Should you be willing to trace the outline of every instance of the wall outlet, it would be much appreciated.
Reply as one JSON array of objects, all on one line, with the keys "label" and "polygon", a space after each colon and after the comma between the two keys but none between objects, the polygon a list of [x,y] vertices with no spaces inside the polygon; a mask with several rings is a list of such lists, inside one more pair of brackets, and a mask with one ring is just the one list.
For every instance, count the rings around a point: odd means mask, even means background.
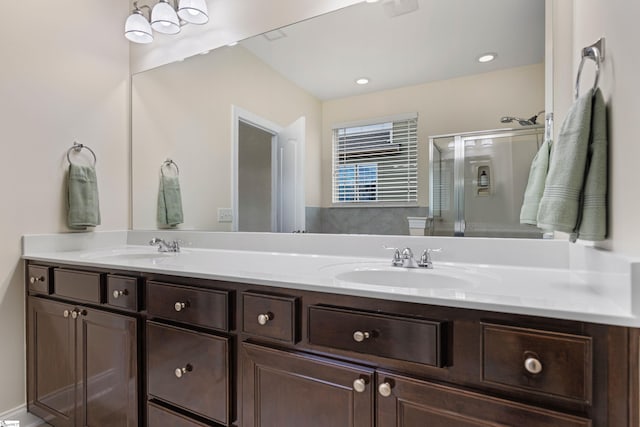
[{"label": "wall outlet", "polygon": [[221,223],[229,223],[233,221],[233,212],[231,208],[218,208],[218,222]]}]

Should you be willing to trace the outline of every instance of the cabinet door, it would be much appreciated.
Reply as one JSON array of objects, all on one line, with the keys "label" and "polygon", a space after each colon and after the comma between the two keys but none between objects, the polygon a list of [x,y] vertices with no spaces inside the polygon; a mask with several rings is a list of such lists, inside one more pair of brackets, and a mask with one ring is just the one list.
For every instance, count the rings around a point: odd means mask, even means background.
[{"label": "cabinet door", "polygon": [[274,427],[293,426],[316,427],[373,427],[373,371],[367,368],[338,362],[332,360],[278,350],[247,343],[243,343],[243,427]]},{"label": "cabinet door", "polygon": [[589,427],[592,423],[586,419],[471,392],[383,372],[377,372],[378,393],[377,410],[377,427],[412,427],[419,426],[440,427],[477,427],[481,426],[494,427],[508,426],[527,427]]},{"label": "cabinet door", "polygon": [[72,427],[75,422],[76,399],[75,378],[76,366],[75,351],[75,323],[70,315],[73,307],[66,304],[44,300],[39,298],[28,297],[28,323],[27,327],[28,361],[27,371],[28,379],[28,407],[29,411],[39,416],[55,427]]},{"label": "cabinet door", "polygon": [[76,321],[78,341],[77,349],[78,367],[78,418],[81,426],[94,427],[133,427],[138,425],[138,387],[137,320],[133,317],[91,309],[78,308],[79,314]]}]

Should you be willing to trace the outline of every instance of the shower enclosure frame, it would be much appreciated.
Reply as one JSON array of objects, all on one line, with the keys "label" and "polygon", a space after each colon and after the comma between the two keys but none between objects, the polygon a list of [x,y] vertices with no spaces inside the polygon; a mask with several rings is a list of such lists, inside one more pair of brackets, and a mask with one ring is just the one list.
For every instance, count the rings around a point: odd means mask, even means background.
[{"label": "shower enclosure frame", "polygon": [[435,203],[434,192],[434,141],[438,139],[453,138],[454,146],[453,194],[454,225],[453,236],[464,236],[466,227],[465,216],[465,150],[467,141],[485,139],[513,137],[535,135],[541,137],[537,144],[539,148],[545,136],[545,124],[526,126],[519,128],[510,128],[437,135],[430,136],[428,149],[429,155],[429,215],[427,219],[427,227],[431,236],[434,232],[436,214],[434,212]]}]

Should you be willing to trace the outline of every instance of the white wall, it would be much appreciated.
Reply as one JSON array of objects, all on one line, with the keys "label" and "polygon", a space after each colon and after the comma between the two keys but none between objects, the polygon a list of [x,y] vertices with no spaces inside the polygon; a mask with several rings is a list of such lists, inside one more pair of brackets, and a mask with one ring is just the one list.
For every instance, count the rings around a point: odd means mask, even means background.
[{"label": "white wall", "polygon": [[[640,2],[625,0],[580,0],[572,2],[574,21],[572,39],[568,44],[566,40],[557,40],[572,47],[573,68],[569,76],[565,72],[560,75],[566,83],[559,83],[558,89],[567,92],[568,86],[574,84],[582,47],[588,46],[602,36],[606,38],[605,60],[601,69],[600,85],[608,106],[609,130],[609,239],[601,246],[633,256],[640,256],[640,226],[638,220],[640,213],[640,197],[638,193],[637,184],[640,179],[640,129],[638,117],[640,117],[640,55],[637,48],[637,42],[640,38],[640,26],[636,23],[640,13]],[[594,63],[587,63],[582,78],[582,87],[587,88],[593,81]],[[566,105],[572,100],[565,95],[563,100]],[[565,0],[555,0],[561,3]]]},{"label": "white wall", "polygon": [[29,5],[26,15],[24,2],[3,2],[4,23],[0,26],[0,51],[3,55],[0,70],[0,132],[2,139],[2,208],[0,212],[0,333],[0,360],[4,368],[0,388],[0,413],[25,403],[24,296],[23,264],[20,260],[20,236],[25,233],[66,232],[63,181],[67,166],[65,153],[75,140],[87,144],[96,152],[102,219],[100,230],[119,229],[128,227],[129,186],[128,173],[128,83],[129,79],[128,44],[122,36],[122,25],[128,13],[126,4],[114,2],[58,0]]},{"label": "white wall", "polygon": [[332,158],[332,126],[336,124],[416,112],[418,113],[418,203],[422,206],[428,205],[428,140],[429,136],[517,126],[500,124],[500,117],[507,115],[529,117],[544,108],[544,64],[531,65],[401,88],[323,102],[322,112],[323,129],[322,161],[323,169],[322,206],[331,206]]},{"label": "white wall", "polygon": [[306,117],[305,164],[305,197],[307,206],[318,206],[320,202],[321,150],[320,144],[321,124],[321,105],[319,100],[286,79],[240,45],[218,49],[206,55],[201,55],[134,75],[132,92],[133,220],[133,229],[155,229],[159,167],[164,159],[171,158],[179,165],[184,217],[184,223],[178,228],[223,231],[231,231],[231,223],[217,223],[217,209],[232,207],[231,182],[232,148],[232,104],[282,127],[289,125],[301,116]]}]

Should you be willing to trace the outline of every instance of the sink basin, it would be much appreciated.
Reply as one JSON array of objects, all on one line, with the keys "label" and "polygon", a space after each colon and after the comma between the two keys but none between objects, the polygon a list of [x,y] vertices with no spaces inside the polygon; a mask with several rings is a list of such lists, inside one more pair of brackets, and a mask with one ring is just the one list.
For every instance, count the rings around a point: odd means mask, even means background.
[{"label": "sink basin", "polygon": [[474,282],[453,274],[443,273],[428,269],[412,269],[387,267],[387,268],[362,269],[343,272],[335,275],[336,280],[344,282],[354,283],[377,286],[385,286],[397,288],[428,289],[466,289],[474,286]]},{"label": "sink basin", "polygon": [[157,248],[149,247],[141,247],[139,248],[121,248],[91,252],[82,255],[81,258],[89,260],[120,261],[151,260],[157,260],[175,256],[178,253],[172,252],[158,252]]}]

